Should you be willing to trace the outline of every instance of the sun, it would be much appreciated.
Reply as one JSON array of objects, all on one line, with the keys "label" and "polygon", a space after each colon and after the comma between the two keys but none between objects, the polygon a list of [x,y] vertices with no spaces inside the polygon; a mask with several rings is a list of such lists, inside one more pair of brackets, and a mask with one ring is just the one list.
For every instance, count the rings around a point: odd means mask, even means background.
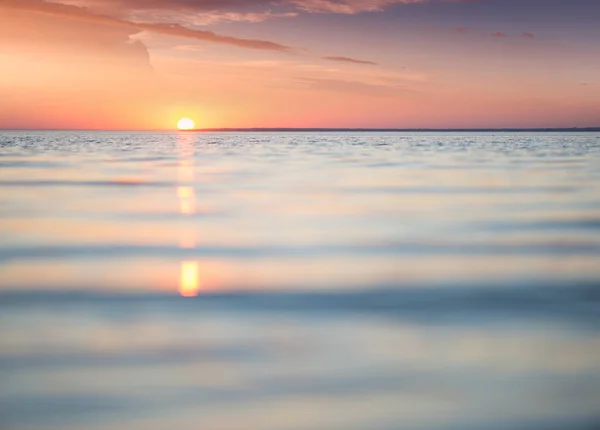
[{"label": "sun", "polygon": [[178,121],[178,122],[177,126],[179,130],[192,130],[194,129],[195,125],[194,121],[188,118],[183,118]]}]

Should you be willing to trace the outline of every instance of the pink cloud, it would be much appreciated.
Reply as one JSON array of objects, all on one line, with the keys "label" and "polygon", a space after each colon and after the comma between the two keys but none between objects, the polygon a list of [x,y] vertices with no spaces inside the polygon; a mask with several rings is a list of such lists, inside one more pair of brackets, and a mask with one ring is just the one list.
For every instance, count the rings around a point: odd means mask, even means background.
[{"label": "pink cloud", "polygon": [[284,0],[283,3],[288,3],[293,5],[302,10],[312,13],[329,13],[352,14],[363,12],[382,11],[385,7],[397,4],[404,4],[421,3],[426,0],[337,0]]},{"label": "pink cloud", "polygon": [[368,65],[377,65],[377,63],[370,61],[361,60],[348,57],[338,56],[326,56],[328,57],[323,57],[324,59],[332,61],[351,63],[357,64]]},{"label": "pink cloud", "polygon": [[185,14],[201,12],[209,14],[219,12],[237,12],[256,8],[269,11],[274,7],[292,8],[310,13],[328,13],[353,14],[364,12],[383,11],[386,7],[398,4],[404,4],[421,3],[429,0],[50,0],[59,3],[67,3],[85,7],[104,13],[117,14],[126,14],[131,12],[152,11],[166,11]]},{"label": "pink cloud", "polygon": [[288,52],[292,52],[293,48],[272,41],[240,38],[223,35],[212,32],[187,28],[179,24],[161,23],[139,23],[109,16],[93,13],[84,8],[57,3],[51,3],[41,0],[0,0],[0,8],[14,9],[64,17],[81,20],[125,27],[167,35],[181,37],[215,43],[231,45],[244,48]]}]

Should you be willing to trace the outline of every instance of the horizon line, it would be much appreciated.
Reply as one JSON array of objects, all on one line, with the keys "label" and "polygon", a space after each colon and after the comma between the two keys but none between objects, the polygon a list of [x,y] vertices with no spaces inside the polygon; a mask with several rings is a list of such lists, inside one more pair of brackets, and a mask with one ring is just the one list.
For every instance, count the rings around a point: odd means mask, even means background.
[{"label": "horizon line", "polygon": [[86,131],[109,132],[156,132],[173,133],[208,132],[529,132],[567,132],[571,131],[575,132],[579,131],[588,132],[600,132],[600,126],[593,126],[591,127],[514,127],[492,128],[377,128],[359,127],[355,128],[301,127],[232,127],[200,128],[189,130],[167,129],[115,129],[55,128],[0,128],[0,132],[5,131],[75,131],[82,132]]}]

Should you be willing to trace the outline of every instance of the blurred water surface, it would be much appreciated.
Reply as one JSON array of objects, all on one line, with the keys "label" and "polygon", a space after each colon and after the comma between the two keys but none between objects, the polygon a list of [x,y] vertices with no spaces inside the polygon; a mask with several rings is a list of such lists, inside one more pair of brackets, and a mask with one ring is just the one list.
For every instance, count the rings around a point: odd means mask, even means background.
[{"label": "blurred water surface", "polygon": [[0,429],[168,429],[248,430],[371,429],[594,429],[600,424],[600,133],[225,133],[25,132],[0,132]]}]

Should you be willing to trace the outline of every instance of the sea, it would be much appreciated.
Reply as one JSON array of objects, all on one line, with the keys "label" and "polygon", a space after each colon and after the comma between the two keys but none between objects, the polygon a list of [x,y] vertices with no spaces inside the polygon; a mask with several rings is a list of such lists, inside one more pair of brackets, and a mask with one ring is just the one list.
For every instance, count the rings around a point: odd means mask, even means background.
[{"label": "sea", "polygon": [[600,132],[169,132],[1,131],[0,136],[0,429],[8,430],[592,430],[600,428]]}]

